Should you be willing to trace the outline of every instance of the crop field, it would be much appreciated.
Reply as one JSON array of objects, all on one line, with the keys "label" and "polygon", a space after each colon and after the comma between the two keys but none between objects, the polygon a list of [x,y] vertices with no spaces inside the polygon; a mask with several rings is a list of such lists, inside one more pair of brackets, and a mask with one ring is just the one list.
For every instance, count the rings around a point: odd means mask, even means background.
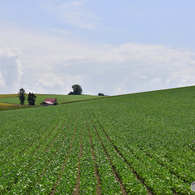
[{"label": "crop field", "polygon": [[195,87],[187,87],[174,89],[124,95],[103,98],[99,99],[47,107],[39,107],[32,109],[11,110],[0,113],[0,194],[97,194],[158,194],[162,195],[167,194],[195,194],[191,189],[191,183],[195,181]]},{"label": "crop field", "polygon": [[[101,96],[87,95],[64,95],[46,94],[36,94],[37,97],[36,100],[35,104],[38,105],[43,102],[46,98],[57,98],[59,104],[63,103],[75,101],[88,100],[88,99],[101,98]],[[8,94],[4,95],[0,95],[0,103],[16,104],[20,104],[19,97],[18,99],[18,94]],[[26,97],[25,104],[27,105],[28,103],[27,98],[27,94]]]},{"label": "crop field", "polygon": [[[85,101],[93,99],[102,98],[104,98],[100,96],[88,95],[64,95],[46,94],[36,94],[37,99],[36,97],[35,107],[40,106],[40,102],[41,103],[47,98],[57,98],[58,104],[63,104],[76,102],[81,101]],[[0,111],[4,111],[11,110],[27,108],[31,107],[32,109],[32,106],[28,106],[27,96],[26,94],[26,99],[24,103],[24,105],[20,105],[20,100],[19,102],[18,94],[3,94],[5,95],[0,95]]]},{"label": "crop field", "polygon": [[3,111],[17,109],[22,109],[27,107],[27,105],[23,106],[17,105],[19,104],[8,103],[0,102],[0,111]]}]

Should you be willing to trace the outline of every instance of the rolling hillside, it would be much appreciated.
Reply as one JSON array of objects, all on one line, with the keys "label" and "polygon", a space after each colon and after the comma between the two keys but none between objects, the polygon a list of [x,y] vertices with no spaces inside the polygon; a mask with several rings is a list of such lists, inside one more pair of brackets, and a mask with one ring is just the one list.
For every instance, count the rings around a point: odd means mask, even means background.
[{"label": "rolling hillside", "polygon": [[72,104],[63,104],[58,106],[44,107],[39,107],[32,109],[12,110],[4,112],[0,112],[0,176],[0,194],[93,194],[194,194],[191,190],[191,183],[195,181],[195,104],[195,87],[188,87],[141,93],[116,96],[86,101],[76,102]]},{"label": "rolling hillside", "polygon": [[[37,98],[36,99],[35,105],[38,106],[47,98],[57,98],[57,100],[59,104],[64,103],[79,101],[87,100],[89,99],[102,98],[101,96],[87,95],[64,95],[46,94],[36,94]],[[4,95],[0,95],[0,111],[15,109],[20,109],[29,107],[28,106],[27,96],[26,94],[26,99],[24,105],[26,106],[21,106],[19,105],[20,103],[18,96],[18,94],[2,94]]]}]

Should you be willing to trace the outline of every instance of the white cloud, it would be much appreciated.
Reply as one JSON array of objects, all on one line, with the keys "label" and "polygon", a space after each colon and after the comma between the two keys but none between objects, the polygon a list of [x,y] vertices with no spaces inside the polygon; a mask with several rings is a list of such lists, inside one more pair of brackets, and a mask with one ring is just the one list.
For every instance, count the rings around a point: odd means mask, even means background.
[{"label": "white cloud", "polygon": [[70,31],[62,29],[51,29],[51,32],[60,33],[58,34],[66,35],[70,33]]},{"label": "white cloud", "polygon": [[79,7],[84,5],[84,4],[88,2],[88,0],[83,0],[79,1],[72,2],[69,4],[77,7]]},{"label": "white cloud", "polygon": [[[24,87],[26,91],[32,91],[36,93],[59,93],[66,94],[71,90],[71,86],[76,83],[80,84],[86,94],[90,93],[97,94],[100,92],[110,95],[115,94],[121,94],[134,92],[192,85],[195,83],[194,71],[195,63],[195,53],[182,49],[175,49],[159,45],[150,45],[135,43],[127,43],[119,46],[99,45],[88,44],[84,42],[75,40],[68,36],[66,38],[62,37],[48,36],[37,34],[30,32],[16,31],[12,32],[12,37],[10,31],[0,30],[0,37],[6,42],[7,46],[0,45],[0,83],[1,91],[13,93],[17,92],[19,88]],[[10,73],[5,73],[4,69],[5,65],[12,68],[8,69]]]},{"label": "white cloud", "polygon": [[184,68],[180,69],[177,71],[171,73],[167,79],[166,83],[167,82],[170,86],[171,83],[177,83],[177,86],[181,87],[189,85],[195,85],[195,77],[194,79],[195,71],[195,64],[194,67],[189,68],[189,67]]},{"label": "white cloud", "polygon": [[22,75],[22,69],[21,64],[19,59],[20,53],[20,52],[17,48],[13,47],[9,48],[5,43],[1,42],[0,43],[0,87],[1,93],[10,93],[17,89],[19,85],[20,79]]},{"label": "white cloud", "polygon": [[48,11],[52,13],[56,16],[67,24],[75,26],[81,28],[92,30],[94,30],[98,24],[100,20],[100,18],[95,15],[95,13],[90,10],[87,6],[88,1],[87,0],[75,1],[58,1],[48,0],[46,1],[42,1],[42,4],[41,8]]},{"label": "white cloud", "polygon": [[[77,76],[72,76],[64,74],[63,76],[53,73],[45,73],[34,83],[33,87],[32,87],[35,92],[36,90],[36,93],[41,93],[60,94],[66,94],[72,90],[71,86],[76,83],[80,83],[82,84],[85,78],[81,76],[83,75]],[[33,91],[27,86],[26,86],[29,91]]]},{"label": "white cloud", "polygon": [[127,78],[123,78],[116,87],[115,92],[117,94],[121,94],[126,93],[127,89],[128,91],[128,85],[127,87],[128,83],[128,79]]},{"label": "white cloud", "polygon": [[5,86],[5,81],[2,75],[1,69],[0,71],[0,87],[4,88]]}]

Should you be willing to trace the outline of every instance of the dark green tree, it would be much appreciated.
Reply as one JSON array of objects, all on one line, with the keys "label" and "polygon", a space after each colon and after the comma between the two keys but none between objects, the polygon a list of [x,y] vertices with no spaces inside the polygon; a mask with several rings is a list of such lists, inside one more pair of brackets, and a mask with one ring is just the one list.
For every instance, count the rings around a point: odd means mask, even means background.
[{"label": "dark green tree", "polygon": [[23,105],[24,105],[25,98],[25,94],[26,94],[24,89],[22,88],[21,88],[18,93],[19,94],[18,98],[19,96],[20,104]]},{"label": "dark green tree", "polygon": [[32,93],[29,92],[27,100],[28,100],[29,104],[29,105],[33,105],[34,106],[35,105],[36,95]]},{"label": "dark green tree", "polygon": [[102,93],[98,93],[98,96],[104,96],[104,94]]},{"label": "dark green tree", "polygon": [[72,86],[73,92],[70,92],[69,95],[81,95],[82,93],[82,89],[80,85],[76,84]]}]

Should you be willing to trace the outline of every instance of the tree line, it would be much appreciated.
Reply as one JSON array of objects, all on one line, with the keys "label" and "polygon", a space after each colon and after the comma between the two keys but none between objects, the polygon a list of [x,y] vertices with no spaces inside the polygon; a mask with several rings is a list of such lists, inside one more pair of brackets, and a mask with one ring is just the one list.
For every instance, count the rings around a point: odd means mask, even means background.
[{"label": "tree line", "polygon": [[[82,93],[82,89],[80,85],[76,84],[74,85],[72,85],[73,92],[71,91],[67,94],[69,95],[81,95]],[[98,96],[106,96],[102,93],[98,93]]]},{"label": "tree line", "polygon": [[[18,93],[19,95],[20,104],[23,105],[24,105],[25,100],[26,98],[25,94],[26,94],[25,90],[22,88],[21,88]],[[36,99],[36,95],[30,92],[29,93],[27,99],[29,105],[33,105],[34,107]]]},{"label": "tree line", "polygon": [[[74,85],[72,85],[73,92],[71,91],[67,94],[70,95],[81,95],[82,93],[82,89],[80,85],[76,84]],[[26,93],[24,89],[22,88],[21,88],[18,93],[19,94],[18,98],[19,96],[20,104],[23,105],[24,105],[25,99],[26,99],[26,95],[25,95]],[[33,105],[34,107],[36,99],[36,95],[34,94],[29,92],[27,99],[29,105]],[[98,96],[104,96],[104,94],[103,93],[99,93]]]}]

